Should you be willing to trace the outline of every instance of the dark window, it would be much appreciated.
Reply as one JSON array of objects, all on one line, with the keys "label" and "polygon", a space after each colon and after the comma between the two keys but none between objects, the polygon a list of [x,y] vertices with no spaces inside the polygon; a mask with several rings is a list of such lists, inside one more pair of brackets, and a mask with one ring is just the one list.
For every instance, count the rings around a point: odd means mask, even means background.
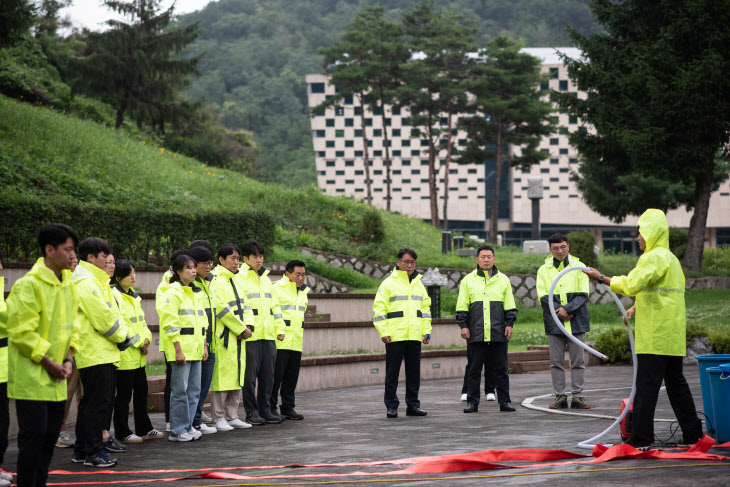
[{"label": "dark window", "polygon": [[567,186],[560,186],[559,189],[562,190],[567,190],[570,188]]},{"label": "dark window", "polygon": [[338,137],[344,137],[344,129],[336,129],[335,132],[335,136]]},{"label": "dark window", "polygon": [[354,109],[354,115],[360,116],[361,114],[362,116],[362,107],[358,106],[355,106]]},{"label": "dark window", "polygon": [[403,188],[395,187],[391,190],[394,192],[401,192]]},{"label": "dark window", "polygon": [[400,137],[401,135],[401,130],[399,129],[393,129],[392,132],[392,136],[395,137]]},{"label": "dark window", "polygon": [[392,107],[391,110],[392,115],[400,115],[401,113],[401,108],[399,107]]},{"label": "dark window", "polygon": [[372,190],[375,192],[383,192],[383,188],[379,188],[377,187]]},{"label": "dark window", "polygon": [[343,116],[344,114],[344,107],[335,107],[335,115],[338,116]]},{"label": "dark window", "polygon": [[355,191],[356,192],[360,193],[364,192],[364,188],[356,188]]},{"label": "dark window", "polygon": [[345,180],[345,184],[354,184],[354,180]]},{"label": "dark window", "polygon": [[353,127],[354,125],[354,120],[351,118],[346,118],[345,120],[344,118],[344,123],[345,127]]},{"label": "dark window", "polygon": [[335,153],[335,157],[344,157],[344,151],[336,151]]},{"label": "dark window", "polygon": [[315,130],[314,136],[317,137],[325,137],[325,130]]},{"label": "dark window", "polygon": [[326,141],[326,147],[329,148],[334,148],[335,146],[335,141]]},{"label": "dark window", "polygon": [[471,191],[477,191],[477,187],[469,187],[468,190]]},{"label": "dark window", "polygon": [[353,96],[351,95],[347,95],[345,96],[344,97],[344,104],[351,105],[353,104]]},{"label": "dark window", "polygon": [[517,177],[518,178],[514,178],[514,182],[517,183],[521,182],[521,178]]},{"label": "dark window", "polygon": [[412,169],[411,174],[414,175],[420,175],[421,172],[420,169]]},{"label": "dark window", "polygon": [[326,184],[331,185],[335,184],[335,180],[328,180],[327,179]]},{"label": "dark window", "polygon": [[311,83],[310,85],[310,89],[311,93],[325,93],[325,83]]},{"label": "dark window", "polygon": [[361,150],[355,150],[354,153],[355,157],[363,157],[363,151]]},{"label": "dark window", "polygon": [[335,161],[326,161],[326,167],[335,167]]},{"label": "dark window", "polygon": [[394,170],[393,169],[392,174],[396,175],[400,175],[401,174],[401,170]]},{"label": "dark window", "polygon": [[411,164],[410,160],[405,160],[401,161],[402,166],[410,166]]},{"label": "dark window", "polygon": [[324,151],[317,151],[317,157],[324,157],[326,156],[326,152]]},{"label": "dark window", "polygon": [[541,168],[540,171],[542,173],[549,173],[549,168]]},{"label": "dark window", "polygon": [[476,174],[477,172],[477,170],[475,169],[468,169],[468,174]]},{"label": "dark window", "polygon": [[393,150],[392,152],[392,156],[395,157],[400,157],[401,155],[401,151],[399,150]]},{"label": "dark window", "polygon": [[421,166],[428,166],[429,164],[429,160],[427,159],[422,159],[421,162]]},{"label": "dark window", "polygon": [[555,177],[551,177],[550,180],[550,182],[558,182],[559,180],[559,178]]},{"label": "dark window", "polygon": [[456,169],[450,169],[449,172],[449,174],[458,174],[458,170]]},{"label": "dark window", "polygon": [[353,167],[354,165],[354,161],[350,160],[346,160],[345,162],[345,166],[348,167]]},{"label": "dark window", "polygon": [[559,73],[559,69],[557,68],[549,68],[550,78],[554,79],[558,79]]},{"label": "dark window", "polygon": [[559,143],[559,139],[557,138],[550,138],[550,145],[558,145]]},{"label": "dark window", "polygon": [[555,158],[551,158],[549,162],[553,165],[557,165],[559,163],[559,159]]},{"label": "dark window", "polygon": [[382,137],[382,129],[374,129],[373,132],[373,136],[378,137]]},{"label": "dark window", "polygon": [[429,144],[428,140],[424,139],[423,138],[420,142],[421,147],[428,147],[429,145]]},{"label": "dark window", "polygon": [[403,179],[402,182],[402,184],[410,184],[411,182],[411,180],[409,179]]},{"label": "dark window", "polygon": [[576,198],[579,196],[575,194],[571,194],[570,193],[569,198]]},{"label": "dark window", "polygon": [[374,157],[382,157],[382,150],[374,150],[373,153]]},{"label": "dark window", "polygon": [[371,127],[373,122],[372,118],[365,118],[365,126],[367,127]]},{"label": "dark window", "polygon": [[412,150],[411,152],[411,156],[420,156],[420,150]]},{"label": "dark window", "polygon": [[363,133],[362,129],[355,129],[354,132],[354,137],[362,137]]},{"label": "dark window", "polygon": [[404,126],[409,126],[410,124],[410,118],[406,117],[403,117],[401,120],[401,125]]},{"label": "dark window", "polygon": [[346,140],[345,142],[345,146],[346,148],[350,148],[354,147],[354,141],[350,140]]},{"label": "dark window", "polygon": [[559,89],[562,91],[567,91],[568,89],[568,80],[560,80],[559,83]]},{"label": "dark window", "polygon": [[457,182],[462,183],[466,183],[468,182],[466,178],[461,178],[457,180],[459,181]]},{"label": "dark window", "polygon": [[421,183],[428,183],[429,180],[427,178],[423,178],[422,180],[421,178]]},{"label": "dark window", "polygon": [[568,153],[568,149],[566,148],[563,148],[559,149],[559,154],[562,155],[567,155]]},{"label": "dark window", "polygon": [[373,113],[376,115],[382,115],[382,108],[378,106],[374,108]]},{"label": "dark window", "polygon": [[335,120],[333,119],[326,119],[326,127],[334,127],[335,125]]},{"label": "dark window", "polygon": [[569,171],[569,169],[567,168],[560,168],[559,171],[561,173],[568,173]]},{"label": "dark window", "polygon": [[339,193],[344,193],[345,191],[345,189],[338,188],[337,190],[336,188],[336,192]]},{"label": "dark window", "polygon": [[357,176],[358,175],[362,176],[363,174],[364,176],[364,171],[362,170],[355,170],[354,174]]},{"label": "dark window", "polygon": [[410,139],[403,139],[401,142],[401,146],[404,147],[410,147],[411,143]]},{"label": "dark window", "polygon": [[413,192],[420,192],[421,190],[421,188],[419,187],[412,187],[411,190]]},{"label": "dark window", "polygon": [[545,91],[549,89],[549,84],[546,80],[545,82],[541,82],[540,86],[540,90],[543,91]]},{"label": "dark window", "polygon": [[569,161],[570,164],[576,164],[578,162],[577,159],[578,158],[570,158]]},{"label": "dark window", "polygon": [[336,175],[345,175],[345,171],[343,170],[337,170],[335,174]]},{"label": "dark window", "polygon": [[577,124],[577,116],[573,115],[570,115],[569,118],[569,123],[572,124]]},{"label": "dark window", "polygon": [[381,175],[383,174],[383,170],[374,170],[373,173],[375,175]]},{"label": "dark window", "polygon": [[448,118],[446,117],[441,117],[440,120],[440,125],[445,126],[448,124]]}]

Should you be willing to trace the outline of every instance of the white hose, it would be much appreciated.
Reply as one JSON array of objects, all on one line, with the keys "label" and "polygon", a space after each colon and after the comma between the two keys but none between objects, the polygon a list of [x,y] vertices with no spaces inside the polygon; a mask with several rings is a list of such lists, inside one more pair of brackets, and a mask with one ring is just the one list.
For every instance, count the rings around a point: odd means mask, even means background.
[{"label": "white hose", "polygon": [[[629,318],[624,307],[616,295],[611,290],[609,286],[605,286],[626,320],[632,356],[633,368],[633,375],[631,392],[628,401],[627,405],[615,421],[605,431],[594,437],[586,440],[578,444],[578,448],[588,449],[592,450],[596,445],[596,443],[618,425],[619,425],[628,412],[634,398],[636,392],[637,362],[635,351],[634,341]],[[553,298],[555,288],[562,276],[571,271],[589,271],[589,268],[583,266],[567,267],[557,275],[552,284],[549,292],[548,303],[554,322],[566,337],[579,346],[590,353],[601,358],[603,360],[608,360],[607,356],[601,353],[577,339],[566,329],[560,321],[556,313]]]}]

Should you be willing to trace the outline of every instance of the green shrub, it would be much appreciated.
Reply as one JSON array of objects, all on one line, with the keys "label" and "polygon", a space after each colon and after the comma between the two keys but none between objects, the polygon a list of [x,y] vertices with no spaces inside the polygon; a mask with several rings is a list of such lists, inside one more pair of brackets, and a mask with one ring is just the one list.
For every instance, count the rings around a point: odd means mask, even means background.
[{"label": "green shrub", "polygon": [[591,233],[585,230],[571,232],[567,235],[571,254],[577,257],[587,266],[595,268],[598,267],[598,258],[594,251],[595,239]]},{"label": "green shrub", "polygon": [[686,252],[687,247],[688,235],[688,230],[674,227],[669,227],[669,243],[670,249],[680,261],[683,259]]},{"label": "green shrub", "polygon": [[706,327],[691,320],[688,320],[686,324],[686,345],[687,347],[691,346],[694,338],[698,338],[708,336],[708,332]]},{"label": "green shrub", "polygon": [[215,249],[227,242],[241,242],[253,237],[267,246],[275,242],[275,227],[273,218],[267,212],[199,209],[195,207],[181,207],[177,211],[153,207],[117,205],[79,202],[66,196],[38,197],[6,192],[0,194],[0,228],[13,230],[4,234],[0,247],[8,258],[21,261],[32,261],[38,254],[36,242],[38,230],[47,223],[65,223],[75,229],[81,239],[92,236],[102,237],[109,242],[116,256],[140,262],[147,262],[150,254],[157,256],[169,255],[176,249],[188,246],[193,239],[207,239]]},{"label": "green shrub", "polygon": [[362,218],[361,225],[361,237],[363,241],[369,244],[381,244],[385,239],[385,227],[380,212],[374,209],[365,212]]},{"label": "green shrub", "polygon": [[713,330],[708,333],[708,338],[713,348],[715,353],[720,354],[730,354],[730,330]]},{"label": "green shrub", "polygon": [[599,334],[596,338],[596,349],[608,356],[608,363],[625,362],[631,362],[631,354],[630,343],[628,333],[626,328],[622,326],[620,327],[613,327]]}]

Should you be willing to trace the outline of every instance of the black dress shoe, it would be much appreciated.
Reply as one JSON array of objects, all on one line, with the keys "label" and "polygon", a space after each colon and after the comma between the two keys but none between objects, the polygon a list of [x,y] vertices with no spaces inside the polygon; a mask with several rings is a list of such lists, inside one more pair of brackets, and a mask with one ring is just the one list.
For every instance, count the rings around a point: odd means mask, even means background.
[{"label": "black dress shoe", "polygon": [[407,407],[406,411],[406,415],[409,416],[426,416],[428,413],[424,410],[420,408],[416,407]]},{"label": "black dress shoe", "polygon": [[260,413],[260,417],[265,420],[266,423],[273,424],[278,424],[284,421],[284,418],[281,416],[273,414],[270,412],[262,412],[264,413]]},{"label": "black dress shoe", "polygon": [[512,412],[516,411],[515,407],[509,402],[504,403],[500,404],[500,411],[503,411]]},{"label": "black dress shoe", "polygon": [[472,403],[468,403],[466,407],[464,408],[463,412],[466,413],[471,413],[478,412],[478,404]]},{"label": "black dress shoe", "polygon": [[305,417],[304,416],[298,413],[293,409],[289,409],[291,410],[282,410],[280,415],[286,419],[295,420],[301,420]]},{"label": "black dress shoe", "polygon": [[387,417],[390,418],[396,418],[398,417],[398,413],[396,408],[388,408],[387,413]]}]

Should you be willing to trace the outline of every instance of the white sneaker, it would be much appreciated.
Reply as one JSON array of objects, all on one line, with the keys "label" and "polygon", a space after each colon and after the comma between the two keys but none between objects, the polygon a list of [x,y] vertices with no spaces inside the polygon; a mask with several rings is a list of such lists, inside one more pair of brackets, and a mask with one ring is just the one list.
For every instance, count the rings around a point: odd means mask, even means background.
[{"label": "white sneaker", "polygon": [[215,424],[215,429],[218,431],[232,431],[234,428],[224,419],[219,419]]},{"label": "white sneaker", "polygon": [[170,441],[177,442],[186,442],[193,441],[194,437],[191,434],[187,432],[183,432],[182,434],[176,436],[172,434],[168,436],[168,440]]},{"label": "white sneaker", "polygon": [[194,428],[191,428],[187,433],[191,435],[193,438],[193,440],[197,440],[201,438],[199,437],[202,437],[202,433]]},{"label": "white sneaker", "polygon": [[0,487],[9,487],[12,485],[11,481],[10,481],[3,478],[1,479],[0,480]]},{"label": "white sneaker", "polygon": [[201,411],[201,418],[204,424],[205,423],[209,424],[213,423],[213,421],[211,417],[204,412]]},{"label": "white sneaker", "polygon": [[168,421],[166,424],[165,431],[169,433],[170,431],[171,433],[170,424]]},{"label": "white sneaker", "polygon": [[204,435],[217,433],[217,429],[215,427],[209,426],[204,423],[201,423],[201,425],[195,427],[195,429]]},{"label": "white sneaker", "polygon": [[494,393],[488,393],[486,396],[486,400],[489,401],[496,401],[496,397]]},{"label": "white sneaker", "polygon": [[0,470],[0,480],[12,481],[13,480],[13,476],[10,474],[2,470]]},{"label": "white sneaker", "polygon": [[461,400],[463,402],[467,401],[467,394],[463,394],[462,393],[460,401]]},{"label": "white sneaker", "polygon": [[133,444],[142,443],[143,439],[137,435],[133,433],[125,437],[120,441],[125,444]]},{"label": "white sneaker", "polygon": [[238,418],[229,421],[227,421],[230,426],[235,429],[239,429],[250,428],[253,426],[250,423],[243,421]]}]

